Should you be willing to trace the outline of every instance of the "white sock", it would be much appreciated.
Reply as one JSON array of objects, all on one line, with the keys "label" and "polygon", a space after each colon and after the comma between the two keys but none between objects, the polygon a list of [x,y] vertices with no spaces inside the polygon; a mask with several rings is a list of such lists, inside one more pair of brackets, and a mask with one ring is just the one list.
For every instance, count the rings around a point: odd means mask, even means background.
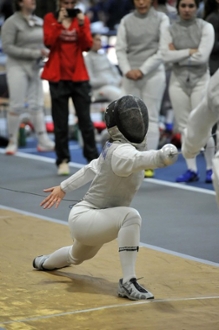
[{"label": "white sock", "polygon": [[[130,247],[137,247],[139,246],[140,234],[140,226],[137,224],[133,224],[131,225],[122,227],[119,232],[118,237],[118,242],[119,248]],[[137,255],[137,250],[133,251],[128,251],[124,250],[119,252],[120,259],[123,275],[123,283],[127,282],[128,281],[132,278],[136,278],[135,267]]]},{"label": "white sock", "polygon": [[196,159],[194,158],[190,158],[192,159],[185,159],[188,169],[193,170],[191,171],[197,172],[197,170]]},{"label": "white sock", "polygon": [[7,116],[8,128],[9,137],[9,141],[17,145],[18,141],[18,133],[21,120],[19,115],[13,115],[9,112]]},{"label": "white sock", "polygon": [[40,111],[32,111],[31,114],[31,121],[34,127],[35,133],[37,137],[39,143],[44,146],[44,145],[46,146],[50,140],[47,133],[46,128],[45,121],[45,117],[43,111],[39,110]]},{"label": "white sock", "polygon": [[64,247],[57,250],[51,254],[50,255],[48,259],[43,263],[43,267],[44,267],[47,269],[62,268],[70,265],[71,263],[69,259],[69,251],[73,250],[72,249],[72,246],[66,246],[68,247]]}]

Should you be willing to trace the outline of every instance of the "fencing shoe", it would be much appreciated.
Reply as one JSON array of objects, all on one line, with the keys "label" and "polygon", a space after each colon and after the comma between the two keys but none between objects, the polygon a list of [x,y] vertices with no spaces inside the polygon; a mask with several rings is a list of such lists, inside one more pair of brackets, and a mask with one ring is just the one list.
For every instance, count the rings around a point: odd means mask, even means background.
[{"label": "fencing shoe", "polygon": [[213,175],[212,169],[210,169],[206,171],[206,176],[205,183],[212,183],[212,173]]},{"label": "fencing shoe", "polygon": [[194,171],[188,169],[185,173],[176,178],[176,182],[182,183],[185,182],[185,183],[190,182],[194,182],[199,180],[198,172],[194,172]]},{"label": "fencing shoe", "polygon": [[69,175],[70,171],[68,163],[65,159],[58,167],[58,171],[57,174],[61,176],[65,176]]},{"label": "fencing shoe", "polygon": [[55,268],[53,269],[47,269],[43,267],[43,263],[49,258],[49,255],[43,255],[36,257],[33,261],[33,267],[36,269],[44,271],[50,271],[55,270]]},{"label": "fencing shoe", "polygon": [[37,149],[38,152],[47,152],[54,151],[55,149],[55,145],[54,141],[53,141],[48,138],[44,138],[42,141],[42,139],[38,142]]},{"label": "fencing shoe", "polygon": [[127,282],[123,284],[122,279],[119,280],[118,291],[118,296],[123,297],[125,297],[131,300],[151,299],[154,299],[154,295],[150,292],[146,290],[146,289],[139,285],[136,278],[132,278]]},{"label": "fencing shoe", "polygon": [[144,173],[144,178],[153,178],[155,173],[153,169],[146,169]]},{"label": "fencing shoe", "polygon": [[12,142],[9,142],[9,143],[6,148],[5,150],[5,154],[8,155],[14,155],[17,151],[17,144]]}]

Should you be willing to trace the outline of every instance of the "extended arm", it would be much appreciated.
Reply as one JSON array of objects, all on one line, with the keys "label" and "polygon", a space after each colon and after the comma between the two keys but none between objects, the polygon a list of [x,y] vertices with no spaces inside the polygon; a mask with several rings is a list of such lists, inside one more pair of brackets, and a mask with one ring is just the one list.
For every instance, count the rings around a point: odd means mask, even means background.
[{"label": "extended arm", "polygon": [[57,208],[67,192],[74,190],[84,185],[92,180],[96,174],[98,170],[98,159],[95,159],[87,165],[85,166],[67,179],[61,182],[60,186],[51,187],[51,188],[44,189],[45,192],[50,192],[49,196],[48,196],[42,201],[40,205],[45,209],[50,208],[55,205],[56,209]]},{"label": "extended arm", "polygon": [[162,149],[158,150],[143,151],[143,152],[136,150],[134,147],[127,144],[124,144],[117,148],[114,153],[112,159],[112,168],[115,174],[126,177],[132,173],[147,169],[152,169],[164,167],[172,164],[176,161],[178,153],[177,148],[173,145],[169,144],[164,146]]},{"label": "extended arm", "polygon": [[98,171],[98,159],[95,159],[92,161],[87,165],[82,168],[74,174],[67,179],[63,181],[62,181],[60,185],[62,190],[67,193],[67,192],[75,190],[91,181],[94,178]]}]

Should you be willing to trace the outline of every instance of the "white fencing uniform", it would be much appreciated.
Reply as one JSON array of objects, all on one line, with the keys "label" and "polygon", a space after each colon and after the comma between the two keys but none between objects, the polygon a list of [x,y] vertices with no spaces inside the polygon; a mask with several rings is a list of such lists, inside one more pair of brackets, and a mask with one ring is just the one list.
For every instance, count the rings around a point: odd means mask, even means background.
[{"label": "white fencing uniform", "polygon": [[[219,118],[219,70],[217,70],[215,74],[212,76],[208,87],[206,96],[203,100],[190,114],[186,128],[184,131],[184,140],[182,146],[182,152],[185,158],[192,158],[196,156],[200,151],[207,143],[211,135],[212,128],[214,124],[218,122]],[[215,190],[217,194],[217,200],[219,206],[219,152],[217,152],[213,160],[213,182]]]},{"label": "white fencing uniform", "polygon": [[8,128],[10,141],[17,147],[17,141],[18,131],[21,120],[21,115],[25,113],[29,112],[32,123],[36,133],[40,148],[43,151],[54,149],[54,142],[50,140],[46,131],[45,121],[43,108],[44,104],[43,95],[42,81],[40,77],[40,62],[42,58],[41,50],[45,48],[43,44],[43,20],[35,15],[30,16],[29,18],[24,16],[21,11],[17,11],[3,23],[1,34],[3,50],[7,56],[6,70],[10,99],[9,97],[10,108],[8,112]]},{"label": "white fencing uniform", "polygon": [[[63,267],[71,264],[76,265],[95,256],[103,244],[118,238],[119,253],[123,276],[119,283],[119,296],[127,296],[127,292],[123,285],[133,286],[132,280],[136,281],[135,266],[140,238],[141,217],[138,211],[134,209],[130,205],[144,178],[144,170],[167,166],[173,163],[177,158],[177,150],[175,146],[170,145],[159,150],[146,151],[146,135],[148,127],[148,111],[143,101],[132,95],[127,95],[109,105],[106,110],[106,123],[110,138],[103,149],[99,158],[94,160],[67,179],[61,183],[60,187],[56,187],[57,191],[63,194],[74,190],[92,181],[90,186],[82,201],[73,206],[69,216],[69,225],[74,246],[68,246],[60,249],[47,256],[40,256],[34,259],[34,267],[40,270],[50,270]],[[150,299],[154,296],[146,290],[144,295],[135,287],[136,295],[128,294],[129,299]],[[55,200],[51,194],[47,199]],[[128,135],[132,143],[127,140]]]},{"label": "white fencing uniform", "polygon": [[[175,22],[169,27],[165,29],[162,35],[161,46],[161,52],[165,63],[173,63],[169,87],[169,93],[174,112],[174,116],[178,127],[182,135],[182,142],[184,137],[184,129],[186,126],[189,114],[202,100],[205,94],[209,82],[210,76],[208,68],[208,61],[214,42],[214,31],[211,24],[200,19],[195,18],[187,21],[179,18],[179,20]],[[214,153],[212,148],[214,144],[213,138],[208,140],[209,148],[205,155],[208,169],[212,168],[212,160]],[[188,169],[197,172],[197,169],[195,159],[186,159]],[[198,49],[197,52],[190,56],[189,49]],[[176,50],[169,50],[169,44],[173,44]]]},{"label": "white fencing uniform", "polygon": [[[166,84],[165,69],[160,51],[160,37],[165,27],[169,25],[169,20],[166,14],[156,11],[152,6],[146,15],[141,15],[136,11],[125,16],[121,21],[118,29],[116,47],[116,52],[119,66],[123,74],[123,86],[126,93],[135,95],[141,98],[147,106],[149,114],[149,119],[150,123],[147,138],[148,149],[157,149],[159,140],[159,116],[161,104]],[[143,74],[143,78],[138,80],[132,80],[125,77],[126,73],[132,69],[139,69]]]}]

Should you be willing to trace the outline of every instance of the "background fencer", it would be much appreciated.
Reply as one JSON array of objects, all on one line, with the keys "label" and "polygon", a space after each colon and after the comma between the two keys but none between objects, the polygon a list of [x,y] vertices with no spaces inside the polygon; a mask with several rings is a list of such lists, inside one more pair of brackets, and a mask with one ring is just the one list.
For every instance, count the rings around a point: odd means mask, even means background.
[{"label": "background fencer", "polygon": [[[182,144],[182,152],[185,158],[194,158],[207,143],[211,135],[213,125],[218,122],[219,118],[219,71],[218,69],[211,78],[205,98],[203,100],[190,114],[187,125],[185,131],[185,138]],[[219,152],[218,150],[214,157],[213,162],[213,176],[212,174],[213,184],[216,192],[218,205],[219,205]]]},{"label": "background fencer", "polygon": [[109,104],[105,114],[106,123],[110,138],[106,143],[99,158],[92,161],[67,179],[61,182],[60,186],[56,186],[43,190],[50,193],[40,204],[45,208],[58,207],[66,193],[74,190],[91,181],[92,182],[84,198],[71,209],[69,217],[69,226],[74,245],[61,248],[50,254],[36,257],[33,261],[33,268],[45,271],[57,269],[67,266],[80,264],[84,261],[93,258],[104,244],[118,238],[118,245],[123,278],[119,280],[118,295],[133,300],[154,298],[153,294],[138,284],[135,271],[135,267],[140,237],[141,217],[137,210],[129,206],[133,198],[143,181],[145,168],[154,168],[164,167],[172,164],[176,161],[178,152],[174,145],[165,145],[162,149],[146,151],[146,136],[148,129],[148,110],[143,101],[137,97],[130,95],[126,95],[121,98]]}]

